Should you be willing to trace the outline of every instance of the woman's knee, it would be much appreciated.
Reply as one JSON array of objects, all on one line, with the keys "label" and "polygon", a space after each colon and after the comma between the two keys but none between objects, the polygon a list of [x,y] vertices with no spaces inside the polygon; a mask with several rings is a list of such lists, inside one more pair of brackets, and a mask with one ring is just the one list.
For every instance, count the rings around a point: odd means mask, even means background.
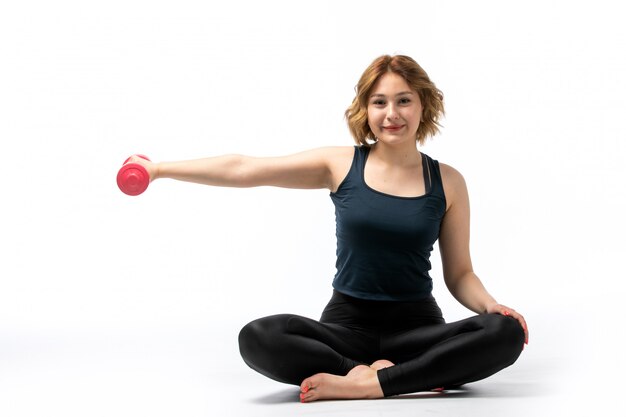
[{"label": "woman's knee", "polygon": [[247,365],[258,372],[274,380],[290,384],[299,385],[304,378],[314,374],[311,369],[311,363],[307,361],[313,356],[308,353],[309,350],[305,338],[300,337],[298,333],[294,333],[294,325],[296,329],[300,323],[305,321],[305,319],[294,315],[284,314],[262,318],[251,322],[242,328],[239,334],[239,347],[242,358]]},{"label": "woman's knee", "polygon": [[503,348],[508,348],[515,354],[519,355],[523,347],[525,339],[524,331],[520,323],[512,317],[498,314],[488,314],[483,316],[485,321],[485,328],[490,335],[501,344]]},{"label": "woman's knee", "polygon": [[272,351],[272,345],[276,343],[280,338],[280,333],[284,331],[285,324],[288,319],[288,315],[276,315],[258,319],[251,322],[244,326],[241,330],[238,337],[240,352],[243,358],[247,362],[254,361],[254,358],[268,351]]}]

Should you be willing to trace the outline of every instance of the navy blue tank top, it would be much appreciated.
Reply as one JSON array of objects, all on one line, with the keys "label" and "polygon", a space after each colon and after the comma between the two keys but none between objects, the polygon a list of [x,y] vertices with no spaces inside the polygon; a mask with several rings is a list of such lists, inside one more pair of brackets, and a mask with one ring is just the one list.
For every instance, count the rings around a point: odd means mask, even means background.
[{"label": "navy blue tank top", "polygon": [[427,193],[418,197],[403,197],[386,194],[370,188],[364,181],[364,168],[371,148],[365,147],[355,147],[354,158],[349,172],[336,191],[330,195],[335,207],[337,247],[336,274],[332,285],[337,291],[356,298],[387,301],[415,301],[431,296],[432,287],[430,255],[434,244],[438,238],[442,219],[445,213],[446,203],[438,162],[422,153],[423,172]]}]

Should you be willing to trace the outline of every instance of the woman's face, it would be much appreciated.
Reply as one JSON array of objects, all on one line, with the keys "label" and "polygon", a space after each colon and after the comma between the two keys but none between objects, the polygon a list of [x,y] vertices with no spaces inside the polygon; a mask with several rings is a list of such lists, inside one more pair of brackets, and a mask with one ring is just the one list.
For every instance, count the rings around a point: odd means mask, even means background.
[{"label": "woman's face", "polygon": [[372,90],[368,103],[368,123],[371,130],[380,142],[392,144],[409,140],[415,142],[417,130],[421,121],[422,106],[417,92],[411,89],[403,77],[393,72],[387,72],[377,81]]}]

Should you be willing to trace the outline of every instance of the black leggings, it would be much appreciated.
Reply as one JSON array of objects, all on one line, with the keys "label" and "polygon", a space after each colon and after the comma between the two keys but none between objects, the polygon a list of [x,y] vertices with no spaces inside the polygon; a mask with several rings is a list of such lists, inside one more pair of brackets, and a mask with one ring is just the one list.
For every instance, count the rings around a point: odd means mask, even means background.
[{"label": "black leggings", "polygon": [[345,375],[358,364],[369,364],[380,359],[389,360],[396,365],[378,371],[378,378],[385,396],[429,390],[441,387],[454,387],[485,378],[514,363],[523,349],[524,333],[520,324],[513,318],[495,314],[485,314],[446,324],[434,297],[416,302],[395,302],[360,300],[335,291],[319,322],[305,317],[284,314],[261,318],[246,325],[239,334],[239,344],[242,357],[251,368],[272,379],[289,384],[299,385],[306,378],[318,373]]}]

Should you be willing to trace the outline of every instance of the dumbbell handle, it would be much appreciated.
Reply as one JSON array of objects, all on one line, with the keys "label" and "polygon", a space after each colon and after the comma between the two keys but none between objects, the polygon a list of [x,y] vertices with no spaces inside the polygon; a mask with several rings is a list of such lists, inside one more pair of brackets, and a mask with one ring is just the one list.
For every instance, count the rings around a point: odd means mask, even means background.
[{"label": "dumbbell handle", "polygon": [[[150,177],[146,169],[142,165],[135,163],[127,163],[132,157],[128,157],[120,169],[117,176],[117,184],[121,191],[130,196],[136,196],[144,192],[147,188],[150,182]],[[144,155],[135,155],[149,161],[151,160]]]}]

